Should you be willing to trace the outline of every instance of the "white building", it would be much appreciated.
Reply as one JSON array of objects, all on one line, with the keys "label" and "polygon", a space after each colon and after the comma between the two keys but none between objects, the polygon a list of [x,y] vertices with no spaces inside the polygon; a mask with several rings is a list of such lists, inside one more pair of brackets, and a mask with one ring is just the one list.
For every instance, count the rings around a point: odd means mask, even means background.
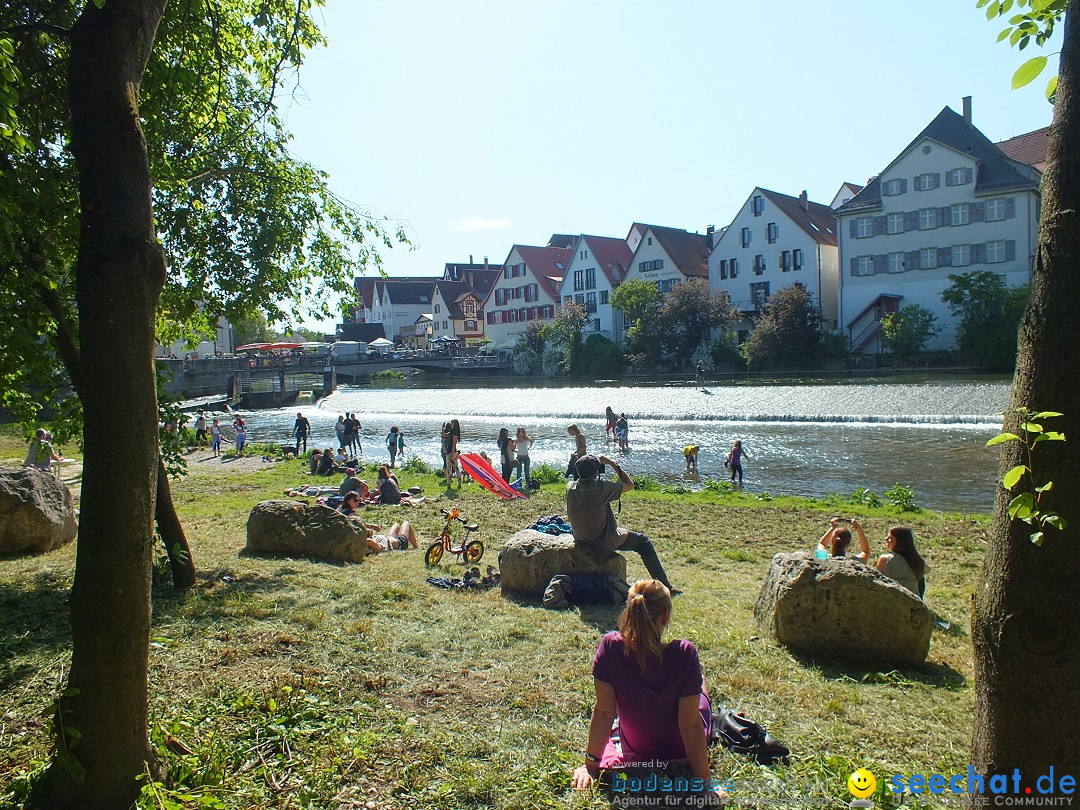
[{"label": "white building", "polygon": [[548,321],[554,319],[559,302],[559,288],[573,254],[566,237],[555,235],[552,242],[566,247],[514,245],[507,257],[484,305],[485,320],[484,333],[494,349],[512,349],[530,321]]},{"label": "white building", "polygon": [[694,278],[708,279],[708,258],[712,233],[703,235],[674,228],[634,223],[626,241],[633,251],[630,267],[622,281],[634,279],[655,283],[661,294],[669,292],[677,283]]},{"label": "white building", "polygon": [[204,339],[190,349],[184,340],[175,341],[167,346],[157,345],[155,353],[158,357],[172,357],[183,358],[194,354],[199,358],[211,357],[220,354],[232,354],[235,348],[233,328],[227,319],[223,316],[218,318],[213,335],[208,334],[203,335]]},{"label": "white building", "polygon": [[621,314],[611,308],[610,295],[626,275],[633,253],[624,238],[581,235],[574,244],[573,255],[561,284],[560,293],[562,303],[574,302],[583,306],[590,316],[590,324],[582,331],[587,334],[599,334],[611,340],[620,340],[622,325]]},{"label": "white building", "polygon": [[831,207],[808,200],[805,191],[797,198],[757,187],[753,191],[730,224],[717,239],[709,259],[709,281],[711,290],[728,292],[734,306],[748,317],[735,326],[744,340],[772,293],[797,283],[807,290],[819,307],[824,329],[837,329],[839,266],[835,221]]},{"label": "white building", "polygon": [[377,281],[374,288],[371,323],[381,323],[388,339],[397,342],[399,334],[405,328],[408,332],[423,314],[432,315],[432,296],[435,278],[412,277],[410,278],[389,278]]},{"label": "white building", "polygon": [[914,303],[933,311],[943,330],[927,348],[946,349],[955,347],[955,322],[940,294],[950,285],[949,275],[986,270],[1000,274],[1009,287],[1028,283],[1037,239],[1041,174],[1035,167],[1012,158],[972,125],[970,99],[965,97],[962,117],[947,107],[865,188],[836,210],[842,265],[839,320],[855,351],[873,352],[879,349],[880,320],[885,314]]}]

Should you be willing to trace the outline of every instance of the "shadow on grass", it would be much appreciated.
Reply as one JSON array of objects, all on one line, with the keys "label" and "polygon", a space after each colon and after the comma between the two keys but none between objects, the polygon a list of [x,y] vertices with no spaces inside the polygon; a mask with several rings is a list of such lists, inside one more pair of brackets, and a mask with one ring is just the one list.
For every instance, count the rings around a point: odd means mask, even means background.
[{"label": "shadow on grass", "polygon": [[949,665],[930,662],[919,668],[887,669],[887,665],[875,667],[836,659],[815,658],[797,653],[792,654],[807,669],[817,669],[826,680],[851,681],[860,683],[893,685],[901,687],[919,684],[952,691],[966,689],[967,681],[964,675]]},{"label": "shadow on grass", "polygon": [[[0,585],[0,657],[9,662],[19,656],[32,656],[36,654],[54,654],[69,647],[71,642],[70,614],[68,601],[69,589],[66,582],[56,579],[36,579],[28,580],[24,586]],[[24,679],[33,677],[39,670],[36,665],[17,665],[5,664],[4,668],[12,667],[0,677],[0,692],[6,692]]]},{"label": "shadow on grass", "polygon": [[[296,586],[285,578],[296,571],[284,566],[270,575],[247,573],[241,575],[222,569],[199,573],[194,587],[187,590],[176,590],[166,587],[153,591],[153,611],[155,624],[162,619],[178,619],[197,624],[215,623],[223,619],[235,617],[240,606],[247,604],[264,595],[279,592]],[[289,608],[279,605],[276,612],[286,612]],[[199,608],[196,612],[189,609],[193,603],[198,603]]]}]

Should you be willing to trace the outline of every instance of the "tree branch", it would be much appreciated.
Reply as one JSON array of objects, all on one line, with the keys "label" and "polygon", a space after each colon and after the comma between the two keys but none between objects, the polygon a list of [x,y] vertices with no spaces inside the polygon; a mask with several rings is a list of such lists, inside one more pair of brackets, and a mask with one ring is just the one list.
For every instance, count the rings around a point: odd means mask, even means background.
[{"label": "tree branch", "polygon": [[82,387],[82,368],[80,352],[75,340],[75,335],[68,318],[58,291],[38,282],[34,287],[42,302],[53,316],[57,325],[57,349],[66,368],[76,394],[80,394]]}]

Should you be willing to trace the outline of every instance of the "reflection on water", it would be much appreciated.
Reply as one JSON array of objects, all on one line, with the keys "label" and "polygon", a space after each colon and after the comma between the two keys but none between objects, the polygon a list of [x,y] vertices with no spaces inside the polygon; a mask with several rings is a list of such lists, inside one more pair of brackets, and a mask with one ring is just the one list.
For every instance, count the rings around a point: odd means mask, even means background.
[{"label": "reflection on water", "polygon": [[[958,381],[954,378],[938,381],[825,381],[711,385],[707,392],[687,385],[610,385],[541,387],[507,384],[470,387],[431,384],[394,388],[342,388],[316,406],[301,406],[313,427],[313,441],[326,447],[333,442],[333,425],[339,413],[355,411],[362,425],[366,461],[386,460],[385,436],[392,424],[403,428],[409,452],[437,465],[440,460],[438,434],[442,422],[455,416],[462,421],[462,448],[494,452],[498,428],[523,426],[537,440],[530,455],[534,465],[545,462],[564,468],[572,446],[565,427],[574,421],[584,430],[591,451],[617,456],[615,444],[605,440],[602,414],[608,405],[627,414],[630,424],[630,450],[623,465],[633,474],[647,473],[662,481],[698,480],[686,477],[682,454],[684,444],[701,444],[699,467],[702,478],[724,476],[723,460],[734,438],[741,438],[751,458],[745,463],[746,490],[817,496],[864,487],[880,492],[898,482],[915,487],[918,503],[935,509],[987,511],[992,507],[997,453],[983,446],[998,430],[1008,393],[1007,380]],[[254,441],[286,441],[297,408],[246,413]]]}]

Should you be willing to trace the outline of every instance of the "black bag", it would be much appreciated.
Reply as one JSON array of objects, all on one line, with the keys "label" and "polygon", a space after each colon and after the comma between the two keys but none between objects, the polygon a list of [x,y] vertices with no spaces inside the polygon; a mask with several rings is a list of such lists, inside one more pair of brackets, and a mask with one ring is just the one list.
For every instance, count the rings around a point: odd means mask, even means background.
[{"label": "black bag", "polygon": [[768,765],[778,760],[787,763],[790,751],[785,745],[768,733],[764,727],[747,717],[729,710],[723,710],[713,715],[711,743],[720,744],[732,752],[753,756],[759,764]]}]

